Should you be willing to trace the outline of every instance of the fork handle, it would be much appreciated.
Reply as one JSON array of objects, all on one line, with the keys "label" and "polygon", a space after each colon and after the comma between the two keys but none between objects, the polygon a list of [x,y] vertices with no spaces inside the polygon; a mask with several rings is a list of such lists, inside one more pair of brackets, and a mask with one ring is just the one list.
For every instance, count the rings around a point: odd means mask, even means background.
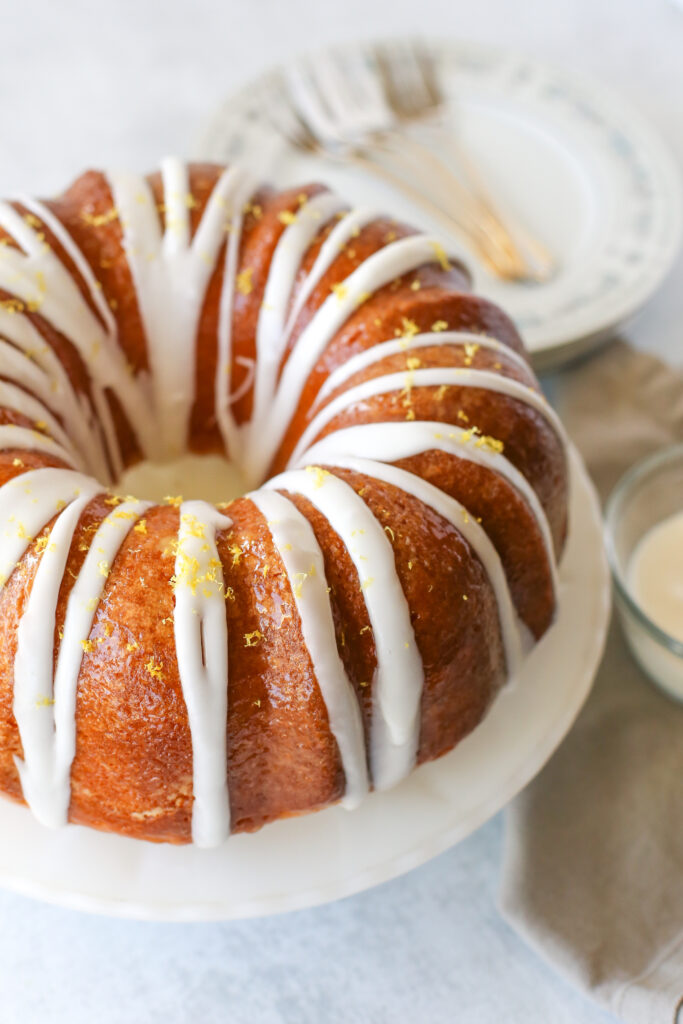
[{"label": "fork handle", "polygon": [[497,276],[510,279],[518,276],[508,261],[502,262],[500,251],[492,251],[486,239],[480,239],[475,236],[472,226],[460,220],[451,212],[446,210],[400,176],[369,155],[363,150],[357,148],[345,153],[343,162],[351,162],[360,168],[373,174],[403,192],[411,201],[420,206],[429,214],[445,226],[447,230],[457,233],[469,247],[474,247],[480,259]]},{"label": "fork handle", "polygon": [[[528,268],[526,276],[541,281],[549,280],[556,272],[557,264],[547,247],[518,221],[507,213],[504,220],[490,196],[472,159],[451,131],[445,125],[433,120],[423,122],[425,126],[438,131],[441,138],[450,149],[458,163],[465,170],[471,188],[466,188],[454,173],[445,159],[417,139],[394,132],[388,133],[396,144],[407,141],[419,159],[428,161],[448,190],[454,186],[478,207],[480,220],[487,223],[500,244],[510,252],[514,252],[519,260]],[[525,251],[530,260],[524,256]]]},{"label": "fork handle", "polygon": [[411,150],[416,165],[422,169],[426,163],[441,181],[448,196],[457,195],[463,208],[470,211],[467,215],[471,230],[476,230],[486,237],[493,249],[500,252],[502,259],[510,265],[510,276],[520,279],[527,279],[534,275],[506,227],[490,205],[485,204],[482,196],[465,187],[447,164],[429,148],[415,139],[395,132],[385,131],[373,141],[373,145],[404,165],[408,170],[414,173],[415,165],[406,160],[405,149]]}]

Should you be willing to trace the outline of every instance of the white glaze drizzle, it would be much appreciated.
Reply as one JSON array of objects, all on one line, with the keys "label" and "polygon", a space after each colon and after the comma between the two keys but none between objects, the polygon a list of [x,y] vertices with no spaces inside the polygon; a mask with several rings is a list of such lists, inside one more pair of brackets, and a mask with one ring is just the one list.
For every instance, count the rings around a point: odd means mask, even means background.
[{"label": "white glaze drizzle", "polygon": [[339,414],[368,399],[393,392],[409,392],[415,388],[444,386],[485,389],[520,401],[540,413],[551,425],[563,444],[565,439],[564,430],[556,414],[541,394],[531,388],[512,379],[490,371],[466,368],[434,367],[397,372],[369,379],[339,394],[319,411],[303,432],[292,455],[292,462],[296,463],[329,423]]},{"label": "white glaze drizzle", "polygon": [[85,257],[65,227],[44,203],[23,194],[17,197],[17,201],[44,224],[59,243],[71,260],[80,276],[86,285],[90,299],[102,321],[110,337],[115,337],[117,332],[116,322],[111,310],[104,297],[102,289]]},{"label": "white glaze drizzle", "polygon": [[71,454],[50,437],[39,431],[13,424],[1,424],[0,429],[0,450],[4,451],[13,449],[34,451],[57,457],[75,469],[80,468],[77,463],[73,464]]},{"label": "white glaze drizzle", "polygon": [[[49,827],[58,827],[66,823],[70,796],[69,772],[62,771],[55,728],[56,699],[53,695],[54,632],[58,597],[75,529],[87,504],[98,491],[92,481],[87,492],[68,505],[58,517],[50,532],[27,603],[19,622],[17,633],[17,647],[14,665],[14,689],[13,710],[23,747],[23,759],[15,757],[24,797],[37,820]],[[75,720],[75,706],[70,710]]]},{"label": "white glaze drizzle", "polygon": [[293,222],[284,230],[273,252],[266,286],[257,324],[256,347],[256,360],[253,401],[252,426],[258,430],[276,389],[277,374],[285,348],[288,336],[285,330],[285,320],[288,304],[304,254],[322,227],[332,216],[343,208],[343,202],[333,193],[324,192],[308,200],[298,211]]},{"label": "white glaze drizzle", "polygon": [[80,458],[74,449],[68,436],[51,412],[40,400],[16,385],[0,380],[0,407],[10,409],[33,421],[36,432],[40,432],[44,429],[49,431],[50,435],[69,455],[69,461],[80,466]]},{"label": "white glaze drizzle", "polygon": [[209,281],[215,269],[219,252],[226,240],[234,210],[233,200],[243,184],[243,172],[235,166],[224,171],[212,191],[195,234],[191,240],[191,198],[188,168],[179,160],[168,158],[161,164],[165,226],[162,234],[153,191],[143,176],[122,174],[110,175],[109,180],[123,232],[123,244],[135,284],[146,336],[155,411],[156,437],[153,450],[146,451],[152,457],[175,457],[187,449],[189,421],[195,389],[195,346],[200,314]]},{"label": "white glaze drizzle", "polygon": [[74,530],[82,512],[94,493],[89,493],[77,499],[60,514],[50,534],[35,577],[27,606],[19,627],[15,674],[14,709],[25,758],[17,762],[25,798],[37,819],[46,826],[56,828],[67,823],[71,791],[71,768],[76,750],[76,706],[78,677],[98,605],[119,548],[140,515],[150,507],[150,503],[135,501],[123,502],[100,523],[68,598],[63,630],[53,676],[53,636],[58,595]]},{"label": "white glaze drizzle", "polygon": [[193,753],[193,795],[192,836],[194,844],[204,847],[217,846],[226,839],[230,831],[230,808],[227,775],[228,645],[228,638],[222,565],[216,546],[216,532],[231,527],[232,521],[203,500],[181,503],[174,581],[174,631],[178,669],[191,732]]},{"label": "white glaze drizzle", "polygon": [[64,505],[73,501],[83,493],[90,493],[92,488],[101,489],[91,478],[70,470],[49,467],[28,471],[13,478],[0,488],[0,588],[4,585],[33,539],[57,513]]},{"label": "white glaze drizzle", "polygon": [[427,236],[415,235],[391,243],[373,254],[340,283],[340,291],[331,295],[322,303],[300,335],[284,366],[276,393],[257,439],[249,444],[248,464],[257,478],[265,473],[296,410],[304,385],[316,363],[338,331],[357,308],[372,294],[396,278],[425,264],[433,263],[443,251],[438,241]]},{"label": "white glaze drizzle", "polygon": [[285,332],[286,336],[289,337],[303,308],[316,287],[345,247],[367,225],[377,219],[377,211],[371,208],[361,207],[347,212],[333,228],[323,243],[311,269],[297,294],[288,317]]},{"label": "white glaze drizzle", "polygon": [[0,287],[14,296],[21,306],[14,315],[23,316],[25,310],[35,310],[73,344],[88,367],[97,420],[106,438],[108,456],[115,476],[121,473],[123,466],[114,424],[105,389],[110,388],[116,395],[141,440],[155,437],[154,425],[147,402],[143,400],[138,382],[132,377],[117,339],[110,334],[83,296],[73,277],[46,241],[43,233],[16,212],[9,203],[0,200],[0,226],[12,236],[20,247],[0,246]]},{"label": "white glaze drizzle", "polygon": [[465,538],[484,568],[496,597],[509,678],[513,677],[519,666],[522,654],[521,625],[513,604],[504,570],[498,554],[483,528],[461,503],[420,477],[398,467],[365,458],[338,457],[335,465],[387,483],[416,498],[436,512],[447,521]]},{"label": "white glaze drizzle", "polygon": [[241,446],[240,441],[241,433],[232,414],[231,404],[239,398],[239,394],[231,394],[232,384],[232,324],[234,293],[243,220],[243,206],[252,188],[250,178],[246,178],[236,190],[232,205],[232,214],[225,251],[221,296],[219,306],[217,334],[217,362],[214,392],[214,403],[217,421],[226,454],[238,462]]},{"label": "white glaze drizzle", "polygon": [[524,476],[502,453],[492,450],[470,431],[452,425],[434,421],[402,421],[396,422],[361,424],[345,428],[330,434],[312,446],[302,457],[302,463],[313,463],[321,465],[338,465],[340,459],[357,452],[362,452],[364,457],[381,462],[391,463],[432,450],[438,450],[462,459],[474,462],[495,472],[516,490],[528,506],[539,530],[546,552],[548,565],[556,597],[558,586],[556,560],[551,532],[547,517],[535,492]]},{"label": "white glaze drizzle", "polygon": [[27,317],[10,313],[0,308],[0,364],[3,369],[3,376],[23,387],[49,406],[59,408],[61,420],[72,442],[77,448],[82,462],[87,469],[99,478],[107,479],[110,473],[103,436],[95,421],[91,404],[85,395],[76,393],[61,362]]},{"label": "white glaze drizzle", "polygon": [[358,574],[361,591],[373,632],[377,661],[373,690],[373,706],[371,748],[371,768],[375,789],[388,789],[407,775],[414,765],[419,734],[419,708],[424,679],[423,668],[410,617],[410,610],[399,580],[392,546],[385,531],[361,497],[347,484],[333,475],[302,471],[290,471],[271,479],[263,486],[267,489],[279,489],[303,495],[324,515],[345,546]]},{"label": "white glaze drizzle", "polygon": [[338,366],[327,378],[318,392],[316,403],[320,403],[351,377],[386,358],[396,355],[408,355],[415,349],[430,347],[461,347],[469,345],[495,352],[513,363],[527,375],[531,372],[528,364],[524,358],[512,349],[494,338],[470,332],[461,331],[441,331],[398,338],[379,343],[356,354]]},{"label": "white glaze drizzle", "polygon": [[338,652],[331,604],[326,581],[323,556],[310,523],[289,499],[275,491],[262,489],[247,495],[265,518],[275,546],[284,565],[300,619],[302,633],[328,714],[330,729],[337,743],[346,780],[346,787],[342,803],[347,809],[357,806],[369,790],[362,720],[357,699]]}]

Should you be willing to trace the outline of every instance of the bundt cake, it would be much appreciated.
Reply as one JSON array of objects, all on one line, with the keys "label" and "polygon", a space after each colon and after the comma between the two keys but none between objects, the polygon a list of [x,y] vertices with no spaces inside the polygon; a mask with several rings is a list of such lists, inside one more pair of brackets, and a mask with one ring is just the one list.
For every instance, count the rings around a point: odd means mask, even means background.
[{"label": "bundt cake", "polygon": [[[320,185],[279,192],[256,186],[244,169],[165,161],[159,175],[85,173],[59,200],[0,202],[0,793],[27,804],[41,823],[55,827],[68,821],[148,840],[216,846],[232,832],[253,830],[272,820],[341,802],[352,808],[371,789],[392,787],[417,765],[447,752],[477,725],[532,643],[550,627],[556,606],[556,567],[567,529],[567,461],[561,425],[539,391],[514,325],[497,307],[470,293],[468,273],[436,240],[368,210],[352,208]],[[119,494],[127,469],[188,454],[232,460],[255,490],[217,506],[195,495],[154,501]]]}]

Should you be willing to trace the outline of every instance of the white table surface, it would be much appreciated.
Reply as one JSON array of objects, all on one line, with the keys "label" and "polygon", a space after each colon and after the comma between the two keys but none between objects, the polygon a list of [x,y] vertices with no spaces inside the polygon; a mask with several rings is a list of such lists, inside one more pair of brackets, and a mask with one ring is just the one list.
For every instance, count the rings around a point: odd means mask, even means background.
[{"label": "white table surface", "polygon": [[[489,1024],[503,1020],[533,1024],[597,1024],[614,1020],[573,990],[537,959],[499,918],[495,906],[502,823],[500,816],[458,847],[404,878],[335,905],[273,919],[221,925],[158,925],[102,919],[46,906],[0,892],[0,1024],[87,1024],[216,1022],[330,1024],[397,1022]],[[84,1],[26,0],[22,3],[0,2],[2,129],[0,195],[22,190],[50,195],[87,166],[151,168],[167,152],[191,152],[201,120],[220,97],[263,68],[304,47],[330,41],[413,31],[455,35],[512,46],[588,71],[619,88],[661,130],[683,164],[683,11],[668,0],[440,0],[344,0],[333,4],[325,0],[120,0],[106,6]],[[683,257],[663,288],[625,333],[633,343],[683,366]]]}]

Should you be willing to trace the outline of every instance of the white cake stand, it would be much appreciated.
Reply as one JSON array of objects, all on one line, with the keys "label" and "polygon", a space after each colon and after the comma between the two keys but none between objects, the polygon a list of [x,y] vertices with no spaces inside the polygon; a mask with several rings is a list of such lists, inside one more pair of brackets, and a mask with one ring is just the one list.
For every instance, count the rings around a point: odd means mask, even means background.
[{"label": "white cake stand", "polygon": [[527,661],[519,679],[499,696],[486,720],[449,755],[422,767],[392,792],[372,795],[353,813],[338,808],[270,825],[255,835],[236,835],[217,851],[158,845],[107,835],[72,825],[55,833],[40,826],[24,807],[0,800],[0,885],[63,906],[132,918],[174,920],[220,920],[262,915],[320,904],[375,886],[418,866],[466,837],[511,800],[540,770],[567,733],[588,694],[601,656],[610,612],[610,580],[603,553],[601,518],[594,491],[576,451],[571,452],[570,536],[561,568],[561,599],[557,621]]}]

